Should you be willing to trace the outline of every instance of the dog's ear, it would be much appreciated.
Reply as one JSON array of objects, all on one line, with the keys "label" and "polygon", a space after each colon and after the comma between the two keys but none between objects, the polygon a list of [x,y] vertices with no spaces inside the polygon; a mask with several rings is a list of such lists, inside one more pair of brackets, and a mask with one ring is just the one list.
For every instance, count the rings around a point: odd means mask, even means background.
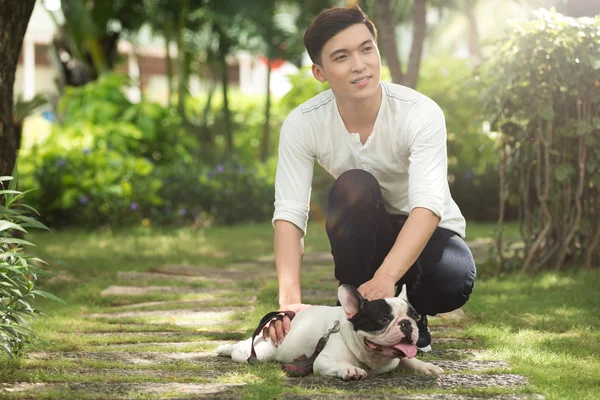
[{"label": "dog's ear", "polygon": [[364,308],[366,301],[361,295],[356,288],[350,285],[344,284],[339,287],[338,292],[338,298],[343,309],[346,315],[347,319],[351,319],[354,315]]},{"label": "dog's ear", "polygon": [[407,292],[406,285],[407,284],[403,284],[401,292],[398,297],[408,302]]}]

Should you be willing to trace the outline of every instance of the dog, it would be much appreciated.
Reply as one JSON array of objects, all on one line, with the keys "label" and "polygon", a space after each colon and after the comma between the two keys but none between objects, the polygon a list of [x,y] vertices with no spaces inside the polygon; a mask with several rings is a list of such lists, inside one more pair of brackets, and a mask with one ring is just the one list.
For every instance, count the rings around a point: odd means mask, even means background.
[{"label": "dog", "polygon": [[[369,376],[389,372],[401,365],[407,369],[423,374],[434,375],[442,373],[442,369],[430,363],[415,359],[417,351],[415,345],[418,338],[417,313],[408,302],[405,285],[398,297],[375,300],[370,301],[363,298],[355,287],[343,284],[338,288],[338,296],[341,306],[336,307],[322,306],[311,306],[298,313],[292,321],[289,333],[278,347],[267,341],[260,335],[253,340],[258,361],[278,361],[282,363],[290,363],[303,354],[309,357],[314,353],[318,342],[334,325],[335,321],[339,321],[339,332],[332,333],[324,348],[314,360],[313,368],[314,374],[337,377],[346,380],[360,380]],[[230,357],[237,363],[246,363],[251,353],[252,337],[239,343],[219,346],[216,351],[218,355]]]}]

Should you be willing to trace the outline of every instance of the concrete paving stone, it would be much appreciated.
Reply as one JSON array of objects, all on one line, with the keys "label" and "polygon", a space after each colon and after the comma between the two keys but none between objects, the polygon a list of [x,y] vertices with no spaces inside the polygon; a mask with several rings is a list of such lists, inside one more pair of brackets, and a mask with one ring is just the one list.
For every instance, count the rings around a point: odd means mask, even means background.
[{"label": "concrete paving stone", "polygon": [[231,317],[252,310],[248,307],[229,307],[225,308],[186,309],[161,310],[153,311],[129,311],[105,313],[93,313],[85,315],[90,318],[108,318],[112,319],[133,318],[167,319],[170,320],[223,320]]},{"label": "concrete paving stone", "polygon": [[33,386],[27,382],[26,384],[16,384],[9,387],[1,388],[5,392],[37,392],[43,389],[51,389],[64,391],[65,395],[86,397],[119,399],[134,398],[140,398],[140,395],[154,397],[164,395],[169,395],[169,398],[184,398],[193,396],[193,398],[237,398],[236,393],[245,384],[204,384],[182,383],[64,383],[42,384]]},{"label": "concrete paving stone", "polygon": [[[323,265],[328,264],[333,265],[333,257],[330,252],[311,252],[309,253],[305,253],[302,261],[303,265],[311,265],[309,264]],[[261,257],[257,258],[255,262],[258,264],[269,265],[274,265],[275,261],[274,255],[268,255]]]},{"label": "concrete paving stone", "polygon": [[296,385],[310,389],[317,389],[324,386],[330,388],[360,390],[365,389],[371,390],[388,388],[423,389],[450,389],[462,387],[463,388],[486,388],[490,387],[499,388],[517,388],[527,384],[527,379],[519,375],[507,374],[484,374],[480,375],[470,374],[443,374],[436,377],[417,374],[404,374],[393,373],[377,376],[373,376],[361,381],[344,381],[338,378],[318,376],[311,375],[303,378],[290,378],[288,385]]},{"label": "concrete paving stone", "polygon": [[512,394],[490,395],[481,395],[483,396],[473,395],[443,393],[431,394],[410,394],[388,393],[384,395],[378,395],[368,394],[362,395],[359,393],[348,395],[343,395],[338,393],[332,394],[320,394],[286,394],[281,397],[281,400],[351,400],[359,398],[367,398],[370,400],[544,400],[544,396],[536,394]]},{"label": "concrete paving stone", "polygon": [[179,336],[185,336],[187,337],[195,335],[200,338],[204,338],[208,337],[213,338],[220,338],[214,340],[226,340],[230,341],[237,340],[242,340],[246,338],[245,331],[221,331],[195,330],[197,331],[175,332],[151,331],[127,332],[76,332],[77,335],[85,335],[88,339],[96,337],[100,338],[107,337],[113,337],[115,336],[122,337],[124,341],[128,341],[127,337],[155,337],[176,338]]},{"label": "concrete paving stone", "polygon": [[277,277],[275,268],[267,268],[252,264],[238,264],[233,268],[216,268],[200,266],[186,265],[167,265],[150,269],[149,271],[164,274],[180,276],[201,277],[206,279],[221,278],[233,280],[258,279],[263,279],[267,277]]},{"label": "concrete paving stone", "polygon": [[473,339],[466,338],[444,337],[437,337],[432,339],[432,343],[438,344],[453,345],[467,346],[471,346],[475,344],[475,340]]},{"label": "concrete paving stone", "polygon": [[211,346],[217,346],[231,343],[231,341],[225,340],[215,340],[213,341],[199,341],[177,342],[152,342],[130,343],[124,343],[100,345],[96,346],[95,350],[103,349],[101,351],[117,351],[126,348],[146,347],[169,348],[183,348],[190,347],[188,348]]},{"label": "concrete paving stone", "polygon": [[184,287],[162,286],[145,286],[141,287],[133,286],[129,286],[111,285],[100,293],[101,296],[137,296],[162,293],[167,294],[180,294],[203,293],[210,293],[216,290],[212,288],[190,288]]},{"label": "concrete paving stone", "polygon": [[[123,310],[144,308],[161,307],[171,307],[175,308],[179,306],[183,306],[187,307],[196,305],[201,306],[208,303],[213,303],[218,301],[227,302],[234,294],[230,291],[223,291],[223,294],[232,294],[232,296],[225,298],[222,296],[218,296],[210,295],[203,299],[195,300],[184,300],[162,301],[157,301],[137,303],[111,307],[111,310],[118,310],[123,309]],[[256,296],[245,296],[241,298],[237,294],[235,300],[242,300],[248,304],[256,304]]]},{"label": "concrete paving stone", "polygon": [[141,272],[119,271],[117,273],[117,279],[121,281],[128,281],[139,282],[159,280],[162,281],[190,282],[190,283],[205,282],[213,282],[223,284],[230,284],[234,282],[234,279],[220,277],[208,276],[200,276],[179,275],[155,272]]},{"label": "concrete paving stone", "polygon": [[432,363],[443,369],[445,373],[464,371],[479,371],[495,369],[502,369],[509,368],[509,364],[504,361],[500,360],[474,360],[462,361],[440,360],[433,360]]},{"label": "concrete paving stone", "polygon": [[453,361],[479,359],[486,358],[482,356],[482,350],[470,348],[466,349],[442,348],[435,348],[435,340],[432,339],[432,351],[427,353],[423,358],[429,360],[444,360]]},{"label": "concrete paving stone", "polygon": [[428,317],[428,319],[431,319],[432,321],[437,319],[457,321],[462,319],[465,317],[465,313],[463,309],[459,307],[459,309],[446,313],[442,313],[435,316]]},{"label": "concrete paving stone", "polygon": [[104,351],[98,351],[94,352],[35,352],[28,355],[29,358],[34,359],[45,360],[60,359],[72,361],[90,361],[94,362],[99,361],[113,363],[119,363],[127,365],[140,365],[167,364],[182,362],[202,363],[219,365],[222,367],[228,367],[235,368],[235,364],[229,358],[219,357],[213,352],[136,352]]}]

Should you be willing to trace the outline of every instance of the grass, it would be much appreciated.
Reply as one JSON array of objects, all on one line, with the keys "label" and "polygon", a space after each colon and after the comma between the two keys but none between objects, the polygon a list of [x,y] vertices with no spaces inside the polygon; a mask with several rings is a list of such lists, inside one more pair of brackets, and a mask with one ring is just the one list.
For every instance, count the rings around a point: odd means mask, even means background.
[{"label": "grass", "polygon": [[[119,344],[118,351],[188,352],[213,350],[205,344],[193,345],[201,339],[238,340],[250,334],[256,321],[266,312],[277,306],[277,283],[272,279],[257,279],[236,284],[210,283],[210,288],[234,290],[240,298],[229,298],[195,293],[142,295],[136,298],[101,297],[96,294],[112,284],[127,284],[116,280],[117,271],[145,271],[168,264],[188,264],[221,269],[234,262],[251,260],[272,253],[272,227],[268,223],[227,228],[177,229],[139,228],[113,232],[107,230],[91,232],[73,230],[29,235],[27,239],[38,245],[34,253],[49,263],[48,269],[60,276],[43,282],[43,289],[56,294],[67,302],[67,307],[46,301],[40,305],[47,315],[33,322],[32,326],[45,343],[38,344],[35,350],[52,351],[114,351]],[[548,399],[595,399],[600,391],[600,286],[600,271],[572,271],[525,276],[511,275],[501,278],[487,278],[485,263],[480,263],[481,273],[472,297],[465,308],[468,317],[459,324],[463,329],[447,334],[476,340],[472,346],[481,350],[472,357],[505,360],[511,365],[508,372],[525,376],[531,384],[524,389],[457,389],[453,392],[488,396],[508,392],[540,393]],[[13,361],[0,358],[0,382],[131,382],[135,381],[203,383],[215,370],[215,365],[184,361],[143,367],[134,367],[115,361],[25,358]],[[80,318],[83,313],[115,311],[113,307],[160,300],[179,300],[202,301],[202,307],[241,306],[252,293],[258,299],[254,310],[241,314],[242,324],[225,325],[199,332],[193,328],[168,324],[149,325],[143,317],[117,321],[107,317],[95,320]],[[270,363],[253,369],[241,367],[219,377],[221,383],[246,383],[240,395],[250,398],[274,398],[283,393],[352,393],[352,387],[311,389],[286,386],[278,368]],[[335,289],[331,268],[314,268],[303,275],[304,288]],[[312,223],[305,243],[306,251],[328,251],[329,245],[322,224]],[[471,224],[468,228],[468,240],[494,237],[494,224]],[[48,388],[36,392],[37,398],[77,398],[77,393]],[[165,309],[195,309],[194,303],[181,302],[168,306],[121,309],[116,311],[155,311]],[[165,280],[147,283],[198,288],[208,284]],[[190,343],[177,348],[155,345],[160,340]],[[504,231],[507,237],[517,237],[517,227],[509,224]],[[77,374],[77,368],[102,370],[96,374]],[[122,372],[137,368],[145,371],[134,376]],[[88,332],[114,332],[110,336],[82,334]],[[174,332],[167,339],[157,333],[166,331]],[[24,394],[12,393],[9,398],[23,398]],[[144,370],[162,371],[155,376]],[[507,373],[503,369],[486,373]]]}]

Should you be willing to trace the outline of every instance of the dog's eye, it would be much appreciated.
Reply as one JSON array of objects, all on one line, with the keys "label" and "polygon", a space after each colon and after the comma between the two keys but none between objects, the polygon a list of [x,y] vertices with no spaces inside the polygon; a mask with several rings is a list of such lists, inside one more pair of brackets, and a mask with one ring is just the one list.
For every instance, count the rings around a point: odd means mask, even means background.
[{"label": "dog's eye", "polygon": [[382,324],[388,324],[390,322],[390,318],[388,316],[384,316],[380,318],[379,321]]}]

